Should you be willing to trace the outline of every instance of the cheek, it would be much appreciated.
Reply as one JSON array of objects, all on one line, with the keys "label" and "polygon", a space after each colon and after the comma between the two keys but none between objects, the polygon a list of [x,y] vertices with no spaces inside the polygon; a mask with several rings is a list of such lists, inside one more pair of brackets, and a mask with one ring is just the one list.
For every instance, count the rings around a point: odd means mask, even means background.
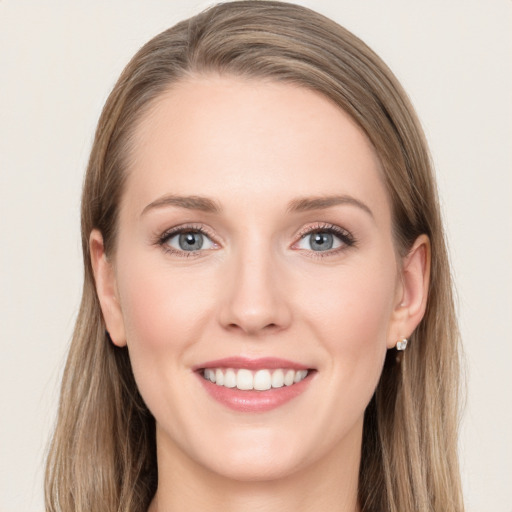
[{"label": "cheek", "polygon": [[349,381],[361,384],[370,383],[370,388],[376,384],[380,375],[386,351],[386,345],[392,320],[396,280],[393,260],[386,264],[380,263],[362,266],[355,265],[341,268],[336,272],[329,272],[328,286],[315,288],[315,293],[311,292],[310,287],[305,286],[297,303],[308,304],[304,317],[309,319],[310,328],[316,331],[316,337],[329,353],[331,364],[337,368],[336,374]]},{"label": "cheek", "polygon": [[[208,310],[207,300],[209,285],[200,275],[194,278],[188,273],[171,268],[161,256],[155,258],[149,253],[139,254],[135,251],[117,259],[118,291],[120,298],[128,348],[133,371],[140,392],[148,407],[156,418],[175,417],[181,402],[191,402],[194,398],[188,395],[189,389],[181,389],[180,383],[187,377],[188,371],[184,362],[187,352],[199,338],[205,324],[204,312]],[[174,396],[172,400],[165,400],[163,390]],[[173,395],[176,389],[180,389],[179,394]]]},{"label": "cheek", "polygon": [[141,345],[149,350],[158,352],[170,349],[175,350],[193,340],[201,323],[200,312],[206,309],[205,298],[208,294],[208,282],[196,276],[191,280],[191,275],[171,268],[160,262],[156,264],[148,258],[133,258],[119,274],[123,277],[119,280],[119,291],[128,345]]},{"label": "cheek", "polygon": [[[395,290],[395,276],[388,266],[384,268],[378,265],[372,268],[344,268],[337,272],[330,273],[327,286],[317,287],[313,290],[305,288],[303,292],[303,300],[308,303],[308,308],[314,317],[322,320],[321,324],[328,330],[330,338],[359,338],[362,343],[383,341],[386,337],[386,330],[392,315]],[[372,333],[380,336],[371,336]]]}]

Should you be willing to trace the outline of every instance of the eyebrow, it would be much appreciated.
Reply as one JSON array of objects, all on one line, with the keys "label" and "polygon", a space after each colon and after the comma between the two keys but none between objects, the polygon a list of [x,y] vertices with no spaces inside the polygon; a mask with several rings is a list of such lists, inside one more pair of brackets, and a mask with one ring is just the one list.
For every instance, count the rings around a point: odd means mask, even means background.
[{"label": "eyebrow", "polygon": [[373,212],[371,210],[365,203],[349,195],[334,195],[332,196],[306,197],[296,199],[290,202],[287,211],[290,212],[300,212],[325,209],[335,206],[342,205],[351,205],[359,208],[374,218]]},{"label": "eyebrow", "polygon": [[[288,205],[287,212],[291,213],[327,209],[335,206],[344,205],[356,206],[374,218],[372,211],[365,203],[349,195],[336,195],[332,196],[305,197],[292,200]],[[214,200],[207,197],[192,195],[194,196],[181,196],[172,194],[168,194],[157,199],[146,206],[141,213],[142,216],[150,210],[172,206],[186,209],[204,211],[202,212],[218,214],[222,212],[222,208],[219,203]]]},{"label": "eyebrow", "polygon": [[210,198],[199,196],[181,196],[170,194],[161,197],[152,202],[145,207],[140,215],[143,215],[150,210],[155,209],[172,206],[193,210],[197,210],[209,213],[219,213],[223,210],[218,203]]}]

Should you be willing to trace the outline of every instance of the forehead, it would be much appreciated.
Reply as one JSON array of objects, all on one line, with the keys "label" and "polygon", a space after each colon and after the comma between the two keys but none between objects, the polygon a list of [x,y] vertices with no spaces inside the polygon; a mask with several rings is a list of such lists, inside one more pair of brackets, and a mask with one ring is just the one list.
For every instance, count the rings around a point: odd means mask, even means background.
[{"label": "forehead", "polygon": [[372,145],[358,125],[342,110],[321,94],[293,84],[219,76],[207,76],[188,79],[175,84],[157,99],[136,127],[124,203],[139,210],[165,193],[212,196],[222,202],[240,201],[248,207],[258,207],[258,201],[277,205],[297,197],[340,193],[361,196],[367,201],[387,208],[387,194],[383,183],[380,162]]}]

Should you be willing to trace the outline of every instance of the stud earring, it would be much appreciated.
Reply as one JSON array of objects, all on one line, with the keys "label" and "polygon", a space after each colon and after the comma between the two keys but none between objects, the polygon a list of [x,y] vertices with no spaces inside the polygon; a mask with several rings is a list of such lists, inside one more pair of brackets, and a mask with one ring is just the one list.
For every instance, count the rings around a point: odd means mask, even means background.
[{"label": "stud earring", "polygon": [[407,338],[403,338],[399,340],[398,340],[396,344],[396,350],[400,351],[404,351],[405,350],[407,346],[408,340]]}]

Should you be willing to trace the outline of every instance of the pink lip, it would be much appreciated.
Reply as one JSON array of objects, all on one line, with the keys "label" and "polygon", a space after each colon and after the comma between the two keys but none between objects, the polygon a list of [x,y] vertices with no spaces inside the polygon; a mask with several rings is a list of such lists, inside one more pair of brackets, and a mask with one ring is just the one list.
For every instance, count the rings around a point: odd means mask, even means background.
[{"label": "pink lip", "polygon": [[230,357],[206,362],[196,366],[192,369],[195,371],[207,368],[223,368],[246,369],[252,370],[265,369],[276,369],[280,368],[298,370],[306,370],[310,367],[292,361],[279,358],[268,357],[253,359],[242,357]]},{"label": "pink lip", "polygon": [[262,413],[279,407],[306,391],[312,380],[315,370],[311,371],[305,379],[294,385],[262,391],[253,390],[245,391],[216,385],[203,377],[201,370],[207,368],[231,368],[238,369],[243,368],[252,370],[265,369],[279,369],[277,368],[300,370],[308,370],[307,366],[292,361],[275,358],[266,358],[252,359],[237,357],[231,357],[208,362],[195,367],[196,374],[204,388],[213,399],[231,409],[239,412],[250,413]]}]

